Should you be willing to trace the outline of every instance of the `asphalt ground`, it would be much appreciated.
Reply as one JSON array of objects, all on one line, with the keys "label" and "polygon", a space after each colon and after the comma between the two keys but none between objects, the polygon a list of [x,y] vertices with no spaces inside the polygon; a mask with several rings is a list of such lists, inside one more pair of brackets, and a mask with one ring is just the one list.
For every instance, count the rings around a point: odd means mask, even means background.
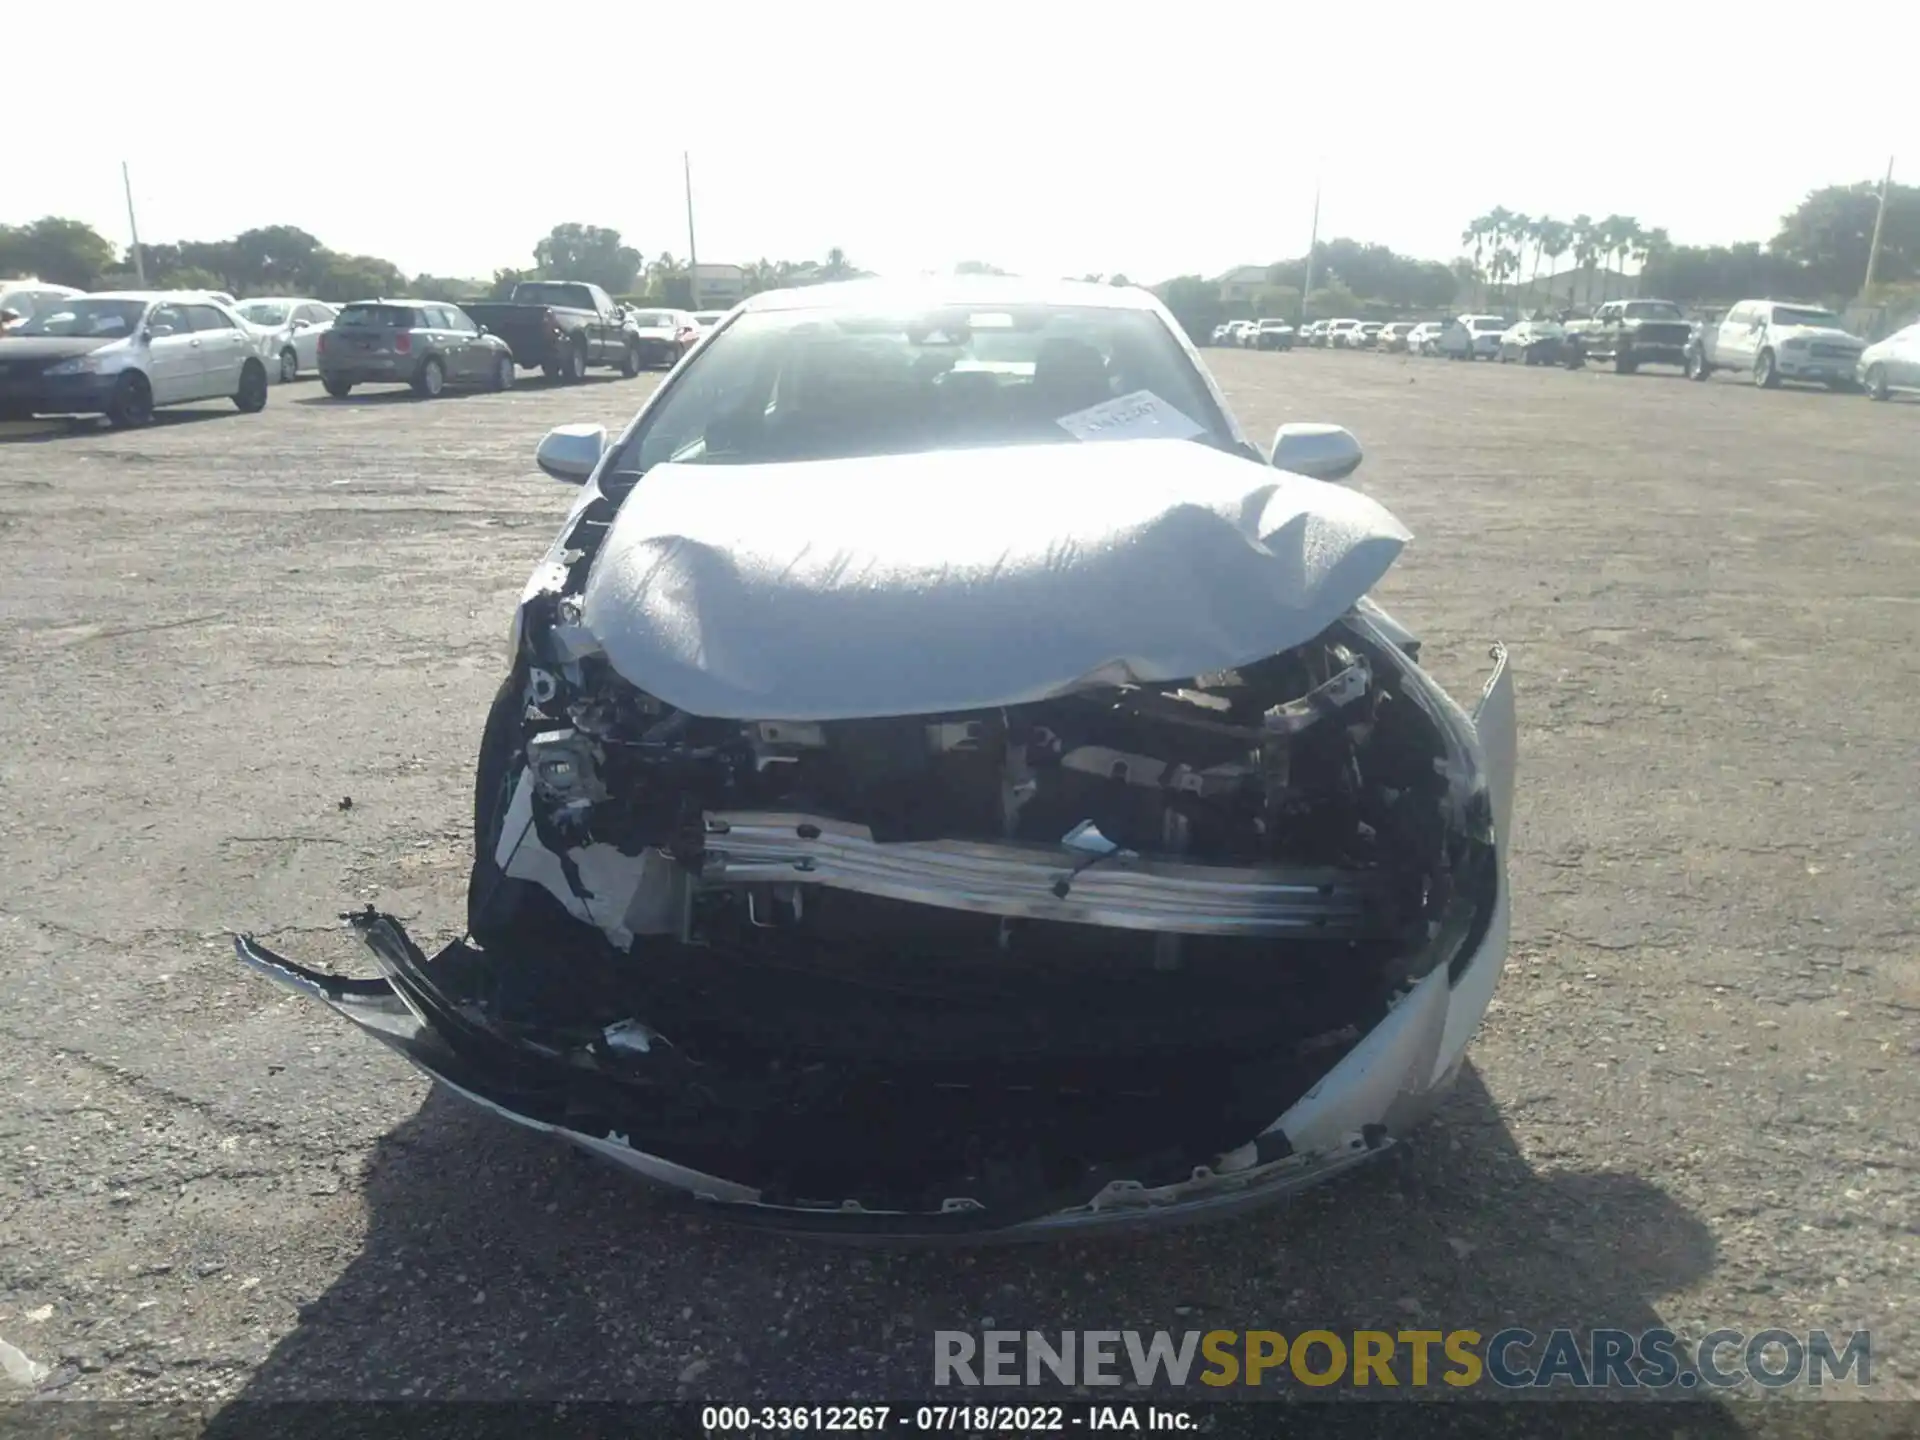
[{"label": "asphalt ground", "polygon": [[[573,493],[532,468],[532,446],[552,423],[629,418],[652,378],[417,401],[400,391],[330,402],[312,382],[275,387],[263,414],[197,406],[135,433],[57,424],[0,435],[0,1211],[0,1337],[49,1371],[40,1389],[67,1399],[526,1398],[910,1399],[930,1394],[935,1329],[1627,1328],[1872,1331],[1874,1396],[1920,1395],[1915,1304],[1920,1032],[1915,706],[1920,699],[1920,405],[1746,385],[1362,355],[1207,352],[1250,433],[1294,419],[1345,423],[1369,452],[1358,480],[1417,534],[1379,598],[1425,636],[1428,667],[1470,701],[1496,639],[1512,648],[1522,719],[1514,951],[1467,1075],[1434,1124],[1376,1165],[1286,1207],[1227,1225],[1129,1240],[971,1251],[854,1251],[758,1235],[673,1214],[629,1179],[450,1099],[347,1025],[241,971],[229,935],[246,929],[305,961],[369,970],[335,913],[366,901],[399,914],[429,947],[461,927],[473,749],[502,666],[509,609]],[[1705,1406],[1691,1434],[1718,1434],[1730,1412]]]}]

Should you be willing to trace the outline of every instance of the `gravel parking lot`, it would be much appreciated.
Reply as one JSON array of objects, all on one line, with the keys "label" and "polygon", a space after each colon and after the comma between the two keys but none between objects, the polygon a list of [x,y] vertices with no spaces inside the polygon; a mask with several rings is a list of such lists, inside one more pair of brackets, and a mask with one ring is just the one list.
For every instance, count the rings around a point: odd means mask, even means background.
[{"label": "gravel parking lot", "polygon": [[395,1057],[237,966],[228,932],[247,928],[299,958],[371,970],[335,912],[371,900],[434,944],[461,926],[473,747],[502,666],[509,609],[572,493],[533,470],[532,446],[551,423],[628,418],[651,379],[417,401],[401,392],[329,402],[312,382],[276,387],[260,416],[207,405],[133,433],[83,428],[0,438],[2,975],[0,1336],[53,1370],[46,1384],[73,1398],[695,1397],[824,1401],[925,1395],[935,1328],[1477,1328],[1872,1329],[1875,1393],[1920,1397],[1916,1301],[1920,1087],[1920,750],[1912,739],[1920,678],[1920,406],[1740,385],[1343,354],[1207,352],[1248,429],[1264,441],[1286,419],[1346,423],[1369,449],[1359,481],[1417,533],[1381,599],[1426,635],[1429,662],[1456,694],[1475,695],[1492,639],[1512,647],[1523,719],[1514,954],[1463,1085],[1419,1142],[1303,1202],[1240,1223],[1119,1243],[903,1253],[821,1248],[685,1219],[611,1172],[437,1094]]}]

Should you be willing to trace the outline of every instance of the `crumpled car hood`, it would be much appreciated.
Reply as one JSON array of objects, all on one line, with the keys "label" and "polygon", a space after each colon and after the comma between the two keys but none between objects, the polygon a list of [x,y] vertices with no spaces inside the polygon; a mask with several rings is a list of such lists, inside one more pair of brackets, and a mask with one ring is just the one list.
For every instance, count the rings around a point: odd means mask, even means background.
[{"label": "crumpled car hood", "polygon": [[664,464],[651,469],[616,515],[584,586],[582,619],[619,675],[674,707],[713,718],[820,720],[934,713],[1030,703],[1087,685],[1182,679],[1243,665],[1310,640],[1378,583],[1411,535],[1382,505],[1348,488],[1298,477],[1192,441],[1141,440],[1024,446],[770,465]]}]

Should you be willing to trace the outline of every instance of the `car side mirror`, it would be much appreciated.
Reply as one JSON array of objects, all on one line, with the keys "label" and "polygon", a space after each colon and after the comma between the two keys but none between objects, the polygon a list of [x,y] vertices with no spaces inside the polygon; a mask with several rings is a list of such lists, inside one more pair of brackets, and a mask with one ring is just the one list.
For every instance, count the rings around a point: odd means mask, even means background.
[{"label": "car side mirror", "polygon": [[1335,482],[1344,480],[1355,472],[1363,460],[1363,451],[1356,437],[1343,427],[1329,424],[1295,423],[1279,426],[1272,451],[1271,460],[1272,467],[1322,481]]},{"label": "car side mirror", "polygon": [[536,464],[544,472],[555,479],[578,484],[585,483],[592,475],[604,451],[607,433],[605,426],[592,424],[572,424],[552,428],[541,441],[536,450]]},{"label": "car side mirror", "polygon": [[170,336],[175,333],[174,326],[163,323],[148,326],[145,337],[150,340]]},{"label": "car side mirror", "polygon": [[295,331],[303,330],[310,327],[311,322],[304,318],[296,318],[290,322],[290,328]]}]

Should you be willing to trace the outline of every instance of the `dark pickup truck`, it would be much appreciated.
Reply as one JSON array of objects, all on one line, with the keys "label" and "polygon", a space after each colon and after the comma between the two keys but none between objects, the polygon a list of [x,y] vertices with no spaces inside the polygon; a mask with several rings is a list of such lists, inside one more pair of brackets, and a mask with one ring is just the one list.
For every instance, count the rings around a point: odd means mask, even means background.
[{"label": "dark pickup truck", "polygon": [[508,301],[466,303],[462,307],[471,318],[510,345],[515,362],[521,368],[540,367],[548,377],[579,381],[590,366],[616,367],[629,377],[639,374],[644,359],[640,339],[625,310],[598,286],[582,282],[540,281],[515,284]]},{"label": "dark pickup truck", "polygon": [[1587,360],[1611,361],[1616,372],[1632,375],[1642,364],[1665,364],[1684,368],[1691,324],[1679,306],[1670,301],[1655,299],[1631,299],[1603,303],[1591,318],[1567,320],[1563,352],[1570,367],[1582,364]]}]

